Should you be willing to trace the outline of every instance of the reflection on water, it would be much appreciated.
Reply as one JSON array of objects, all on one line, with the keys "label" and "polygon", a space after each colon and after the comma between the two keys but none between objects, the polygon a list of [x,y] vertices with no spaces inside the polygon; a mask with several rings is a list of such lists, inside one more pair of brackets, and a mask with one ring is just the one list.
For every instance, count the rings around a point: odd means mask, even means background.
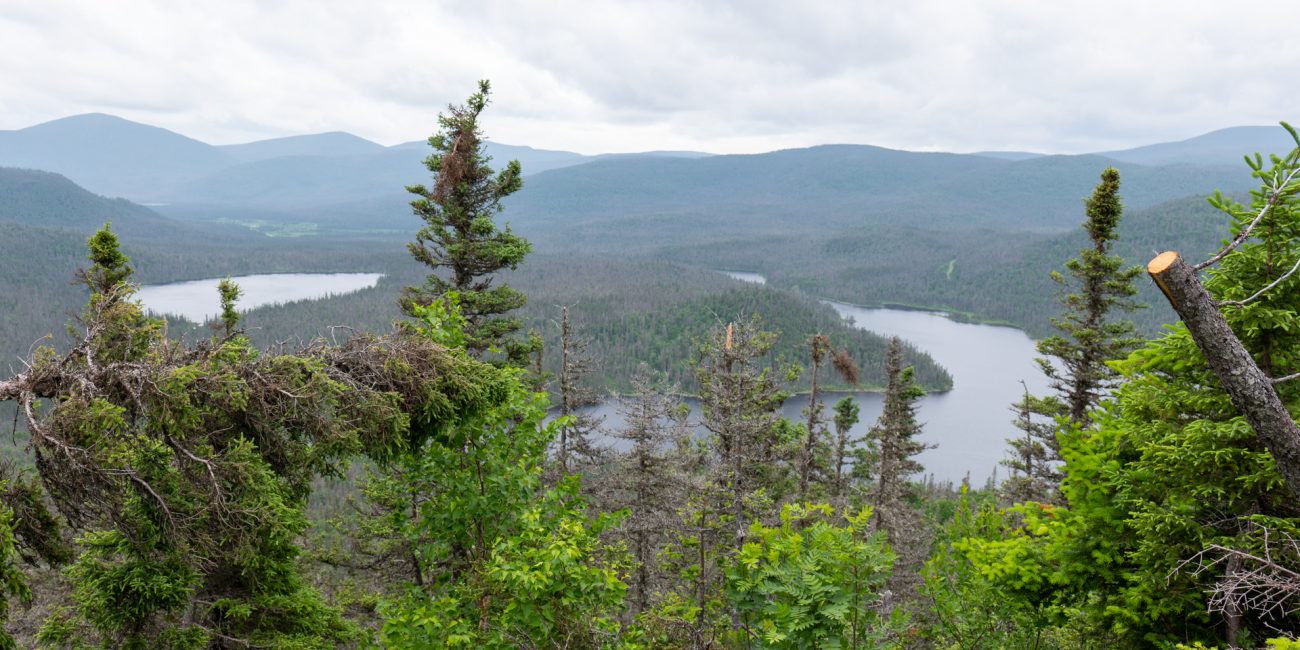
[{"label": "reflection on water", "polygon": [[[333,295],[344,294],[375,286],[382,274],[374,273],[287,273],[240,276],[231,278],[243,291],[237,305],[243,312],[260,306],[321,298]],[[220,278],[143,286],[137,295],[148,310],[156,314],[174,314],[197,323],[202,323],[221,314],[216,286]]]}]

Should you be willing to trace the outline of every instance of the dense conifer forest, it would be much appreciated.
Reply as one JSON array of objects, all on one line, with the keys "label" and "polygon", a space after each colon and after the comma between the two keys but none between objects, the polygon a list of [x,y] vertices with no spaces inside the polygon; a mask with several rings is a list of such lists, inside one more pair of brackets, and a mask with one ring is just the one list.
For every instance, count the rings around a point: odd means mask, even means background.
[{"label": "dense conifer forest", "polygon": [[[212,189],[195,179],[255,174],[265,222],[219,204],[172,207],[171,216],[87,192],[58,174],[0,167],[0,340],[10,365],[0,389],[14,427],[0,470],[0,647],[83,648],[1300,648],[1300,483],[1300,340],[1295,326],[1300,295],[1300,136],[1290,154],[1249,158],[1245,171],[1206,165],[1174,169],[1086,156],[1012,161],[848,147],[728,160],[695,157],[594,160],[527,178],[519,161],[493,160],[483,134],[492,90],[485,80],[464,104],[448,106],[424,149],[424,183],[407,187],[412,215],[344,234],[337,214],[300,229],[286,227],[270,155],[257,147],[204,154],[203,165],[175,168],[167,191]],[[925,480],[922,395],[951,388],[954,379],[921,349],[853,327],[821,300],[947,309],[959,318],[1013,323],[1035,335],[1049,389],[1008,405],[1005,479],[977,485]],[[342,296],[241,311],[238,283],[221,283],[221,316],[203,325],[148,315],[135,297],[140,284],[252,273],[364,270],[385,274],[375,287]],[[881,392],[881,411],[864,437],[849,435],[863,415],[850,387]],[[897,186],[903,178],[937,172],[946,177],[927,207]],[[1138,265],[1168,249],[1195,267],[1178,277],[1152,262],[1150,283]],[[786,224],[801,199],[825,193],[823,221]],[[862,158],[887,161],[894,172],[863,179],[842,170]],[[585,408],[606,397],[618,403],[619,427],[594,421]],[[857,206],[868,194],[894,209],[892,223]],[[748,269],[768,278],[763,286],[732,280],[716,269]],[[686,232],[673,229],[705,208],[722,217]],[[348,165],[296,160],[328,180]],[[1053,188],[1082,186],[1083,202],[1067,207]],[[781,414],[794,393],[806,407],[796,419]],[[598,215],[626,204],[627,217],[596,224]],[[348,139],[348,157],[382,155]],[[620,181],[633,171],[647,184],[630,191]],[[911,222],[930,209],[943,213],[923,228]]]}]

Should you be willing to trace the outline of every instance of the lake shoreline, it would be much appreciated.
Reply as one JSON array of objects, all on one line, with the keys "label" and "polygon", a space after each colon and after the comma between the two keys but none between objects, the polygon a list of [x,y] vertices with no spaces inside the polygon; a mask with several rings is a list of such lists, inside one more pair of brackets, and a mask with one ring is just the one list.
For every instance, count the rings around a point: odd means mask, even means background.
[{"label": "lake shoreline", "polygon": [[186,321],[200,326],[219,317],[221,310],[217,289],[218,282],[228,279],[240,287],[240,295],[235,307],[242,313],[262,307],[287,304],[348,294],[376,287],[386,274],[371,272],[329,273],[304,273],[266,273],[142,285],[136,290],[136,297],[148,312],[164,318],[170,317]]},{"label": "lake shoreline", "polygon": [[[875,303],[856,303],[838,299],[819,296],[813,298],[825,303],[834,303],[862,309],[885,309],[931,313],[939,315],[958,323],[985,325],[1015,329],[1024,333],[1032,340],[1038,341],[1023,328],[1012,322],[984,317],[975,313],[956,309],[889,301],[879,301]],[[758,271],[712,268],[711,270],[741,282],[756,283],[768,287],[767,277]],[[776,285],[770,285],[777,289]]]}]

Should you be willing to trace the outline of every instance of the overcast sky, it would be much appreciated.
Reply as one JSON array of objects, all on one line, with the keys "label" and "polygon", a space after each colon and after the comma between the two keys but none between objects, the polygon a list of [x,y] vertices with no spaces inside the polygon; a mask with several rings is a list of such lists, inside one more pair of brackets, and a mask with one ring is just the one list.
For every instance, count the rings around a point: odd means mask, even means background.
[{"label": "overcast sky", "polygon": [[1014,149],[1053,152],[1095,151],[1184,138],[1225,126],[1300,120],[1300,2],[976,0],[581,2],[567,0],[492,2],[273,0],[254,2],[0,0],[0,129],[13,129],[77,113],[104,112],[160,126],[215,144],[342,129],[387,145],[424,138],[434,127],[435,115],[449,102],[463,100],[480,77],[492,79],[495,101],[482,122],[488,137],[501,142],[590,153],[658,149],[753,152],[824,143],[862,143],[918,150]]}]

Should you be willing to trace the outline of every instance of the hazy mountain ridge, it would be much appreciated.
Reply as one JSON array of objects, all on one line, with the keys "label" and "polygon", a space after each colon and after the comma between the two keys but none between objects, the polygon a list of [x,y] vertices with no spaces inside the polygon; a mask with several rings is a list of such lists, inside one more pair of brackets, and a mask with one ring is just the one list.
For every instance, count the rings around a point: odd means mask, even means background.
[{"label": "hazy mountain ridge", "polygon": [[[641,218],[647,215],[732,215],[754,211],[785,220],[810,213],[826,216],[830,226],[895,219],[944,227],[1061,228],[1095,180],[1096,167],[1120,161],[1131,206],[1144,206],[1209,189],[1241,190],[1250,182],[1243,167],[1234,163],[1243,152],[1287,143],[1286,133],[1275,127],[1234,127],[1175,143],[1163,143],[1109,153],[1110,158],[1041,155],[1024,152],[918,153],[864,145],[830,145],[757,154],[713,156],[692,152],[587,155],[491,142],[486,146],[497,164],[518,158],[528,176],[527,189],[510,204],[519,217],[552,221]],[[316,221],[337,226],[373,210],[379,215],[369,227],[392,228],[385,214],[405,204],[404,186],[428,179],[421,162],[430,152],[423,140],[387,147],[347,133],[337,132],[278,138],[236,145],[213,146],[166,130],[100,114],[69,117],[15,131],[0,132],[0,164],[59,172],[96,193],[192,206],[238,206],[280,213],[289,221]]]},{"label": "hazy mountain ridge", "polygon": [[231,164],[232,159],[216,147],[161,128],[146,125],[103,114],[87,114],[57,120],[14,131],[0,131],[0,166],[29,168],[59,173],[97,194],[149,201],[159,196],[161,188],[177,185],[206,175]]},{"label": "hazy mountain ridge", "polygon": [[1062,231],[1078,224],[1082,200],[1095,186],[1102,168],[1116,165],[1124,176],[1126,204],[1136,209],[1201,192],[1245,190],[1252,182],[1245,166],[1142,166],[1094,156],[1050,156],[1014,161],[971,155],[905,152],[859,145],[831,145],[745,156],[718,156],[696,160],[655,160],[603,161],[537,175],[507,205],[507,215],[521,232],[560,246],[575,240],[574,231],[581,231],[583,245],[617,231],[630,242],[642,240],[681,245],[690,241],[837,230],[872,224],[905,224],[924,228]]},{"label": "hazy mountain ridge", "polygon": [[283,137],[231,145],[218,145],[217,148],[239,162],[252,162],[280,157],[299,156],[345,156],[374,154],[386,148],[382,145],[349,133],[336,131],[323,133]]},{"label": "hazy mountain ridge", "polygon": [[[353,187],[371,182],[349,198],[356,199],[389,191],[395,183],[418,183],[422,175],[421,162],[430,151],[423,139],[387,147],[344,131],[282,137],[231,145],[212,145],[168,130],[104,114],[94,113],[67,117],[16,130],[0,131],[0,166],[29,168],[60,173],[94,193],[143,201],[226,201],[233,197],[219,188],[221,182],[267,173],[288,183],[283,189],[291,194],[294,181],[302,181],[319,189],[319,181],[350,177],[358,178]],[[695,157],[709,155],[696,152],[654,152],[590,155],[489,142],[487,148],[498,162],[519,158],[527,175],[611,157]],[[374,170],[392,170],[400,166],[400,173],[382,174]]]},{"label": "hazy mountain ridge", "polygon": [[1285,155],[1295,147],[1295,143],[1283,129],[1277,126],[1236,126],[1217,130],[1180,141],[1158,143],[1127,149],[1099,153],[1104,156],[1127,162],[1150,165],[1189,164],[1208,164],[1241,165],[1243,156],[1259,152],[1267,159],[1269,154]]}]

